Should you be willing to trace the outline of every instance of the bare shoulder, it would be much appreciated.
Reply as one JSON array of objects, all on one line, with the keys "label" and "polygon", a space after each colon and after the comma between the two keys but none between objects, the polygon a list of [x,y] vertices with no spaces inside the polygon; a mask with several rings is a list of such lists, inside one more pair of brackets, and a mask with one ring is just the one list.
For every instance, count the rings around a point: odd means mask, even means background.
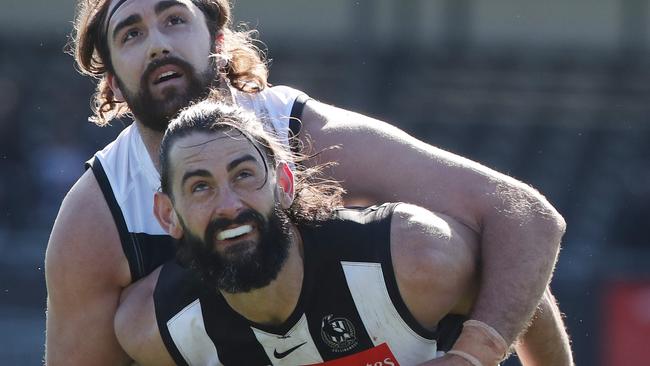
[{"label": "bare shoulder", "polygon": [[478,246],[478,238],[476,233],[453,218],[410,204],[400,204],[395,209],[391,225],[391,248],[394,270],[401,295],[414,316],[426,327],[433,327],[446,314],[457,309],[473,293],[477,270]]},{"label": "bare shoulder", "polygon": [[48,297],[47,306],[46,363],[51,366],[84,364],[105,365],[127,364],[128,359],[117,343],[112,324],[120,293],[131,280],[128,264],[121,247],[119,236],[108,206],[91,171],[87,171],[72,188],[64,199],[52,230],[46,253],[45,263]]},{"label": "bare shoulder", "polygon": [[340,131],[362,131],[365,133],[384,133],[391,134],[400,133],[401,131],[389,124],[368,116],[330,105],[314,100],[309,100],[306,104],[302,114],[303,129],[306,135],[312,137],[317,144],[321,138],[328,138],[330,134],[338,139]]},{"label": "bare shoulder", "polygon": [[123,349],[141,366],[150,365],[174,365],[173,360],[166,349],[159,331],[156,319],[154,300],[153,296],[161,268],[159,267],[146,277],[136,282],[124,290],[121,297],[120,304],[115,316],[114,328],[119,342]]},{"label": "bare shoulder", "polygon": [[[431,255],[441,260],[446,259],[452,259],[456,260],[465,259],[470,262],[474,262],[476,255],[468,256],[467,253],[476,254],[477,248],[477,235],[474,231],[448,215],[437,213],[415,205],[402,203],[396,206],[391,224],[391,242],[394,250],[397,250],[404,255]],[[418,260],[415,256],[412,260]]]},{"label": "bare shoulder", "polygon": [[98,281],[104,280],[125,286],[130,282],[130,274],[128,270],[128,264],[122,250],[118,232],[109,208],[92,172],[88,169],[71,189],[64,199],[54,224],[49,241],[46,256],[46,270],[49,275],[62,271],[80,271]]}]

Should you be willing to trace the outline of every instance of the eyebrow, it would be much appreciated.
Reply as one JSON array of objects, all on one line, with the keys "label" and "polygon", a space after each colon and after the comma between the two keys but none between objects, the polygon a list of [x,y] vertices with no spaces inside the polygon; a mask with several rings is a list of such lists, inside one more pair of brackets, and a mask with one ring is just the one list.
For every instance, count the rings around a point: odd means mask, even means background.
[{"label": "eyebrow", "polygon": [[125,28],[142,21],[142,17],[138,14],[133,14],[118,23],[115,27],[112,34],[114,40],[116,38],[118,33],[124,28]]},{"label": "eyebrow", "polygon": [[188,9],[187,5],[184,3],[180,2],[176,0],[164,0],[157,3],[154,8],[156,15],[158,15],[163,12],[169,8],[176,6],[180,6],[185,8]]},{"label": "eyebrow", "polygon": [[[191,170],[184,173],[181,180],[181,186],[184,186],[186,181],[194,177],[202,177],[207,178],[213,176],[208,170],[204,169],[194,169],[196,170]],[[251,154],[247,154],[230,162],[227,166],[227,171],[229,172],[236,168],[239,165],[245,162],[249,161],[258,162]]]},{"label": "eyebrow", "polygon": [[[140,22],[143,18],[138,14],[133,14],[128,17],[117,24],[113,32],[113,38],[115,39],[120,31],[124,28]],[[176,6],[180,6],[189,9],[185,3],[180,2],[176,0],[164,0],[157,3],[154,8],[154,12],[159,15],[166,10],[172,7]]]},{"label": "eyebrow", "polygon": [[252,161],[257,162],[257,161],[252,155],[248,154],[245,155],[230,162],[227,166],[227,170],[230,171],[237,167],[239,165],[243,163],[248,161]]},{"label": "eyebrow", "polygon": [[208,171],[204,169],[195,169],[197,170],[192,170],[185,172],[182,178],[181,182],[181,186],[183,186],[187,180],[193,177],[211,177],[211,173]]}]

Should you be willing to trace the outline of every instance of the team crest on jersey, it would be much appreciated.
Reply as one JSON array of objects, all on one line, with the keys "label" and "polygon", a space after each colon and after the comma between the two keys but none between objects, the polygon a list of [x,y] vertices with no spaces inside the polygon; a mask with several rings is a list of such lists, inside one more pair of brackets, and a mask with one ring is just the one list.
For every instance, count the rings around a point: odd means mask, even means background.
[{"label": "team crest on jersey", "polygon": [[350,350],[357,346],[358,342],[356,336],[355,328],[350,320],[340,317],[334,318],[332,314],[323,317],[321,325],[321,336],[324,342],[335,352],[345,352]]}]

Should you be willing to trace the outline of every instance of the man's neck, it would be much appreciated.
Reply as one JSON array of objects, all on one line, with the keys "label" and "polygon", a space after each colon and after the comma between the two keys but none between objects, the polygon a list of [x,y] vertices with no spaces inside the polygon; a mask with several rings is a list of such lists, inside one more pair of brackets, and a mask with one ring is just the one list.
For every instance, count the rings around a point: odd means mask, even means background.
[{"label": "man's neck", "polygon": [[144,125],[136,120],[135,122],[143,142],[150,157],[154,165],[158,171],[160,171],[159,156],[160,150],[160,146],[165,132],[156,131],[144,126]]},{"label": "man's neck", "polygon": [[245,293],[232,294],[221,291],[225,299],[232,309],[252,322],[268,325],[278,325],[284,323],[296,308],[302,288],[304,275],[303,248],[301,236],[296,227],[292,226],[293,236],[287,259],[275,280],[271,282],[268,286]]}]

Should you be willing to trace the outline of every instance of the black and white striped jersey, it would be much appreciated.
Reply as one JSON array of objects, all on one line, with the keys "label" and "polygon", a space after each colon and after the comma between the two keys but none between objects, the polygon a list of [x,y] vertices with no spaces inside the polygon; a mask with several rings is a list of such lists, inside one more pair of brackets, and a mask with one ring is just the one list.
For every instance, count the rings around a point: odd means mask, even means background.
[{"label": "black and white striped jersey", "polygon": [[400,296],[392,266],[390,246],[390,221],[395,204],[385,204],[365,209],[340,209],[332,219],[311,227],[300,226],[304,249],[304,280],[297,306],[286,322],[280,326],[265,326],[251,322],[233,310],[218,291],[205,288],[192,272],[172,262],[163,265],[154,294],[155,311],[162,338],[175,361],[181,365],[308,365],[316,364],[339,365],[414,365],[433,358],[451,347],[459,333],[464,319],[459,316],[447,316],[434,331],[426,330],[416,322]]},{"label": "black and white striped jersey", "polygon": [[[117,226],[123,250],[128,260],[133,282],[147,275],[161,264],[174,257],[174,242],[160,226],[153,214],[153,196],[160,186],[160,176],[149,155],[136,125],[132,124],[123,130],[117,138],[98,153],[85,165],[91,169],[102,191]],[[300,91],[286,86],[275,86],[254,94],[245,93],[232,89],[233,98],[238,105],[253,112],[275,132],[282,141],[288,144],[288,137],[299,132],[302,109],[308,97]]]}]

